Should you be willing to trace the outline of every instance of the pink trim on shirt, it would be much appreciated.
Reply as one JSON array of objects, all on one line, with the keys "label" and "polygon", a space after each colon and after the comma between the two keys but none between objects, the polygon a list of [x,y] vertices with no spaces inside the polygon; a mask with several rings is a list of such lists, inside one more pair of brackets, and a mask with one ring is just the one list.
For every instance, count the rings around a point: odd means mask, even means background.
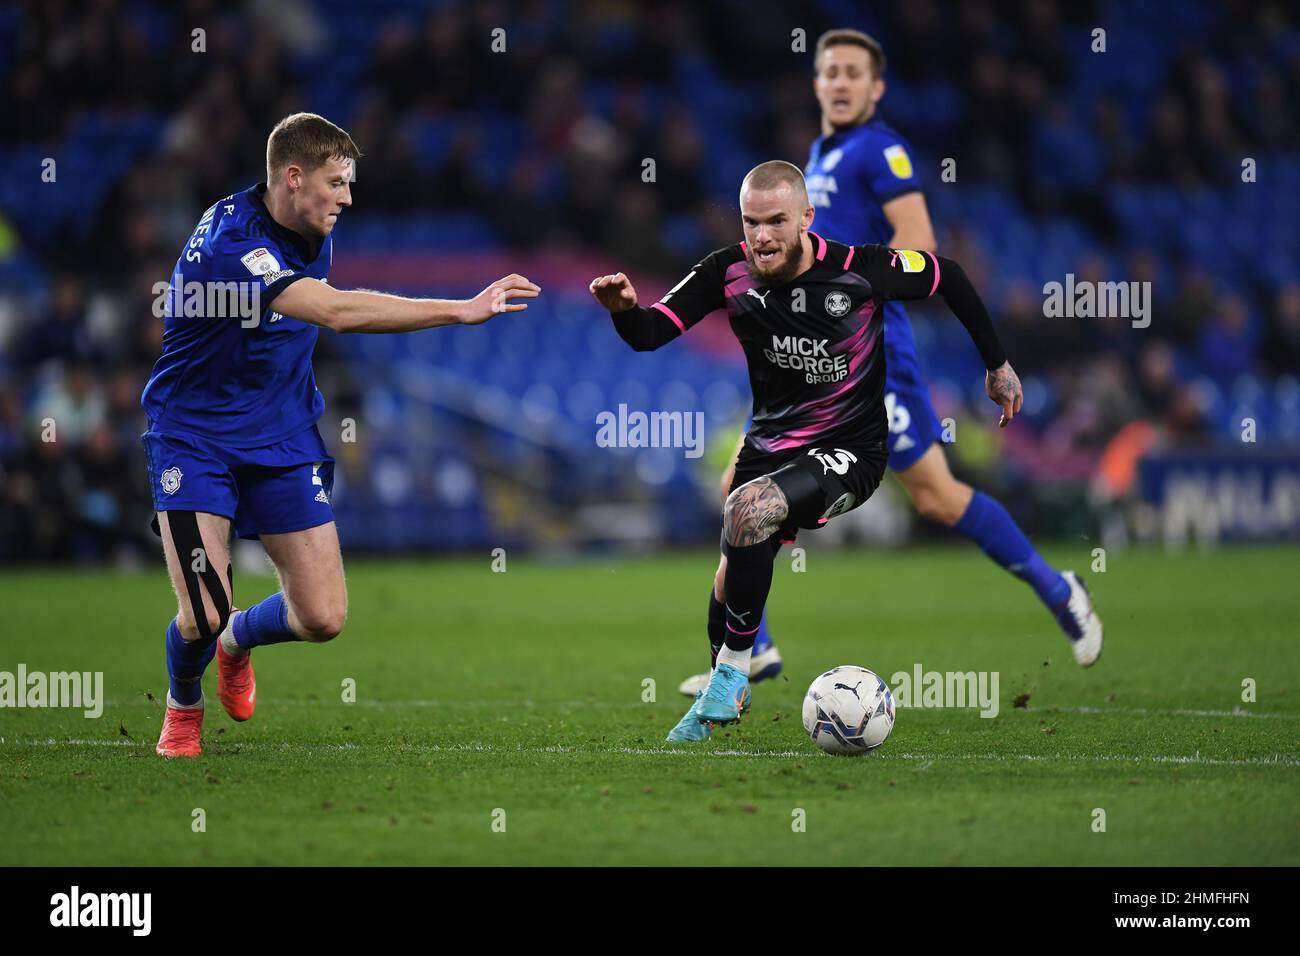
[{"label": "pink trim on shirt", "polygon": [[940,280],[940,268],[937,259],[933,253],[927,252],[933,263],[934,263],[935,273],[934,283],[929,296],[933,296],[937,290]]},{"label": "pink trim on shirt", "polygon": [[686,330],[684,324],[675,313],[675,312],[662,303],[655,303],[650,307],[660,311],[673,321],[676,325],[683,334]]},{"label": "pink trim on shirt", "polygon": [[856,247],[850,246],[843,267],[846,272],[848,270],[853,259]]}]

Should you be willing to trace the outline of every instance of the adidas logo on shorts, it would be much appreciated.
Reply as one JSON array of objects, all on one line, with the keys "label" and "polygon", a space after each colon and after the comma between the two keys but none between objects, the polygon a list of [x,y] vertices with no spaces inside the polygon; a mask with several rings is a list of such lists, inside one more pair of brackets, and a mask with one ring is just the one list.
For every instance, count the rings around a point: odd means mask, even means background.
[{"label": "adidas logo on shorts", "polygon": [[319,469],[323,463],[317,462],[312,465],[312,484],[320,487],[314,500],[321,503],[330,504],[329,499],[323,486],[323,482],[319,474]]}]

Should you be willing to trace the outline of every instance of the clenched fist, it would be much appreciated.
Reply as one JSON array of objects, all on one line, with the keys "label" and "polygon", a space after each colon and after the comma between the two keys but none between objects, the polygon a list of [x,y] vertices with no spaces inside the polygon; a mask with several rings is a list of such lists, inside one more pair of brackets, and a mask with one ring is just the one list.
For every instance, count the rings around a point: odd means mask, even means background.
[{"label": "clenched fist", "polygon": [[623,312],[635,307],[638,301],[635,290],[626,275],[620,272],[615,274],[598,277],[591,282],[589,290],[604,309],[611,312]]}]

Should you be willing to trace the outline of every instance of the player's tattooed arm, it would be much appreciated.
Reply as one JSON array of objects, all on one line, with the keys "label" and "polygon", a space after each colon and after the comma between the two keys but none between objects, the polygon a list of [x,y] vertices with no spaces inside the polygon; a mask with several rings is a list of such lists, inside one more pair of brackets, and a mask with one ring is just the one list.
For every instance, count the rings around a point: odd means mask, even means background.
[{"label": "player's tattooed arm", "polygon": [[1021,409],[1023,402],[1023,396],[1021,382],[1009,362],[1004,362],[1001,366],[986,372],[986,391],[990,399],[1003,408],[999,422],[999,427],[1005,427]]},{"label": "player's tattooed arm", "polygon": [[[891,269],[877,268],[877,273],[896,298],[920,298],[936,292],[943,296],[952,312],[965,327],[986,365],[986,393],[1002,410],[998,426],[1004,427],[1011,422],[1023,405],[1022,385],[1006,357],[985,305],[961,266],[953,260],[930,253],[922,255],[910,250],[890,250],[876,246],[863,259],[867,264],[883,265],[883,252],[891,255]],[[904,268],[892,269],[892,262],[897,262]]]},{"label": "player's tattooed arm", "polygon": [[868,279],[880,298],[905,301],[923,299],[935,294],[942,296],[954,316],[962,323],[980,354],[986,370],[996,370],[1006,364],[1007,356],[1000,342],[987,308],[960,264],[943,256],[909,249],[894,249],[877,245],[858,247],[862,254],[853,261],[853,270]]},{"label": "player's tattooed arm", "polygon": [[785,494],[777,483],[768,476],[764,476],[747,483],[731,493],[724,506],[724,527],[727,541],[731,546],[743,547],[759,543],[768,539],[775,533],[788,516],[789,507]]}]

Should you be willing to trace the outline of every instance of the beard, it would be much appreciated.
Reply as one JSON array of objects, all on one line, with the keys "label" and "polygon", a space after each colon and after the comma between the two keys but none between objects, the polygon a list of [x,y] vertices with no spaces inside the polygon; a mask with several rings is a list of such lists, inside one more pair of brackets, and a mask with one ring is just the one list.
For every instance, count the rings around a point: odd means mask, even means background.
[{"label": "beard", "polygon": [[798,241],[787,251],[785,255],[774,260],[772,264],[760,268],[756,255],[751,248],[747,266],[750,276],[757,281],[769,285],[778,285],[787,282],[795,277],[798,271],[802,250],[802,242]]}]

